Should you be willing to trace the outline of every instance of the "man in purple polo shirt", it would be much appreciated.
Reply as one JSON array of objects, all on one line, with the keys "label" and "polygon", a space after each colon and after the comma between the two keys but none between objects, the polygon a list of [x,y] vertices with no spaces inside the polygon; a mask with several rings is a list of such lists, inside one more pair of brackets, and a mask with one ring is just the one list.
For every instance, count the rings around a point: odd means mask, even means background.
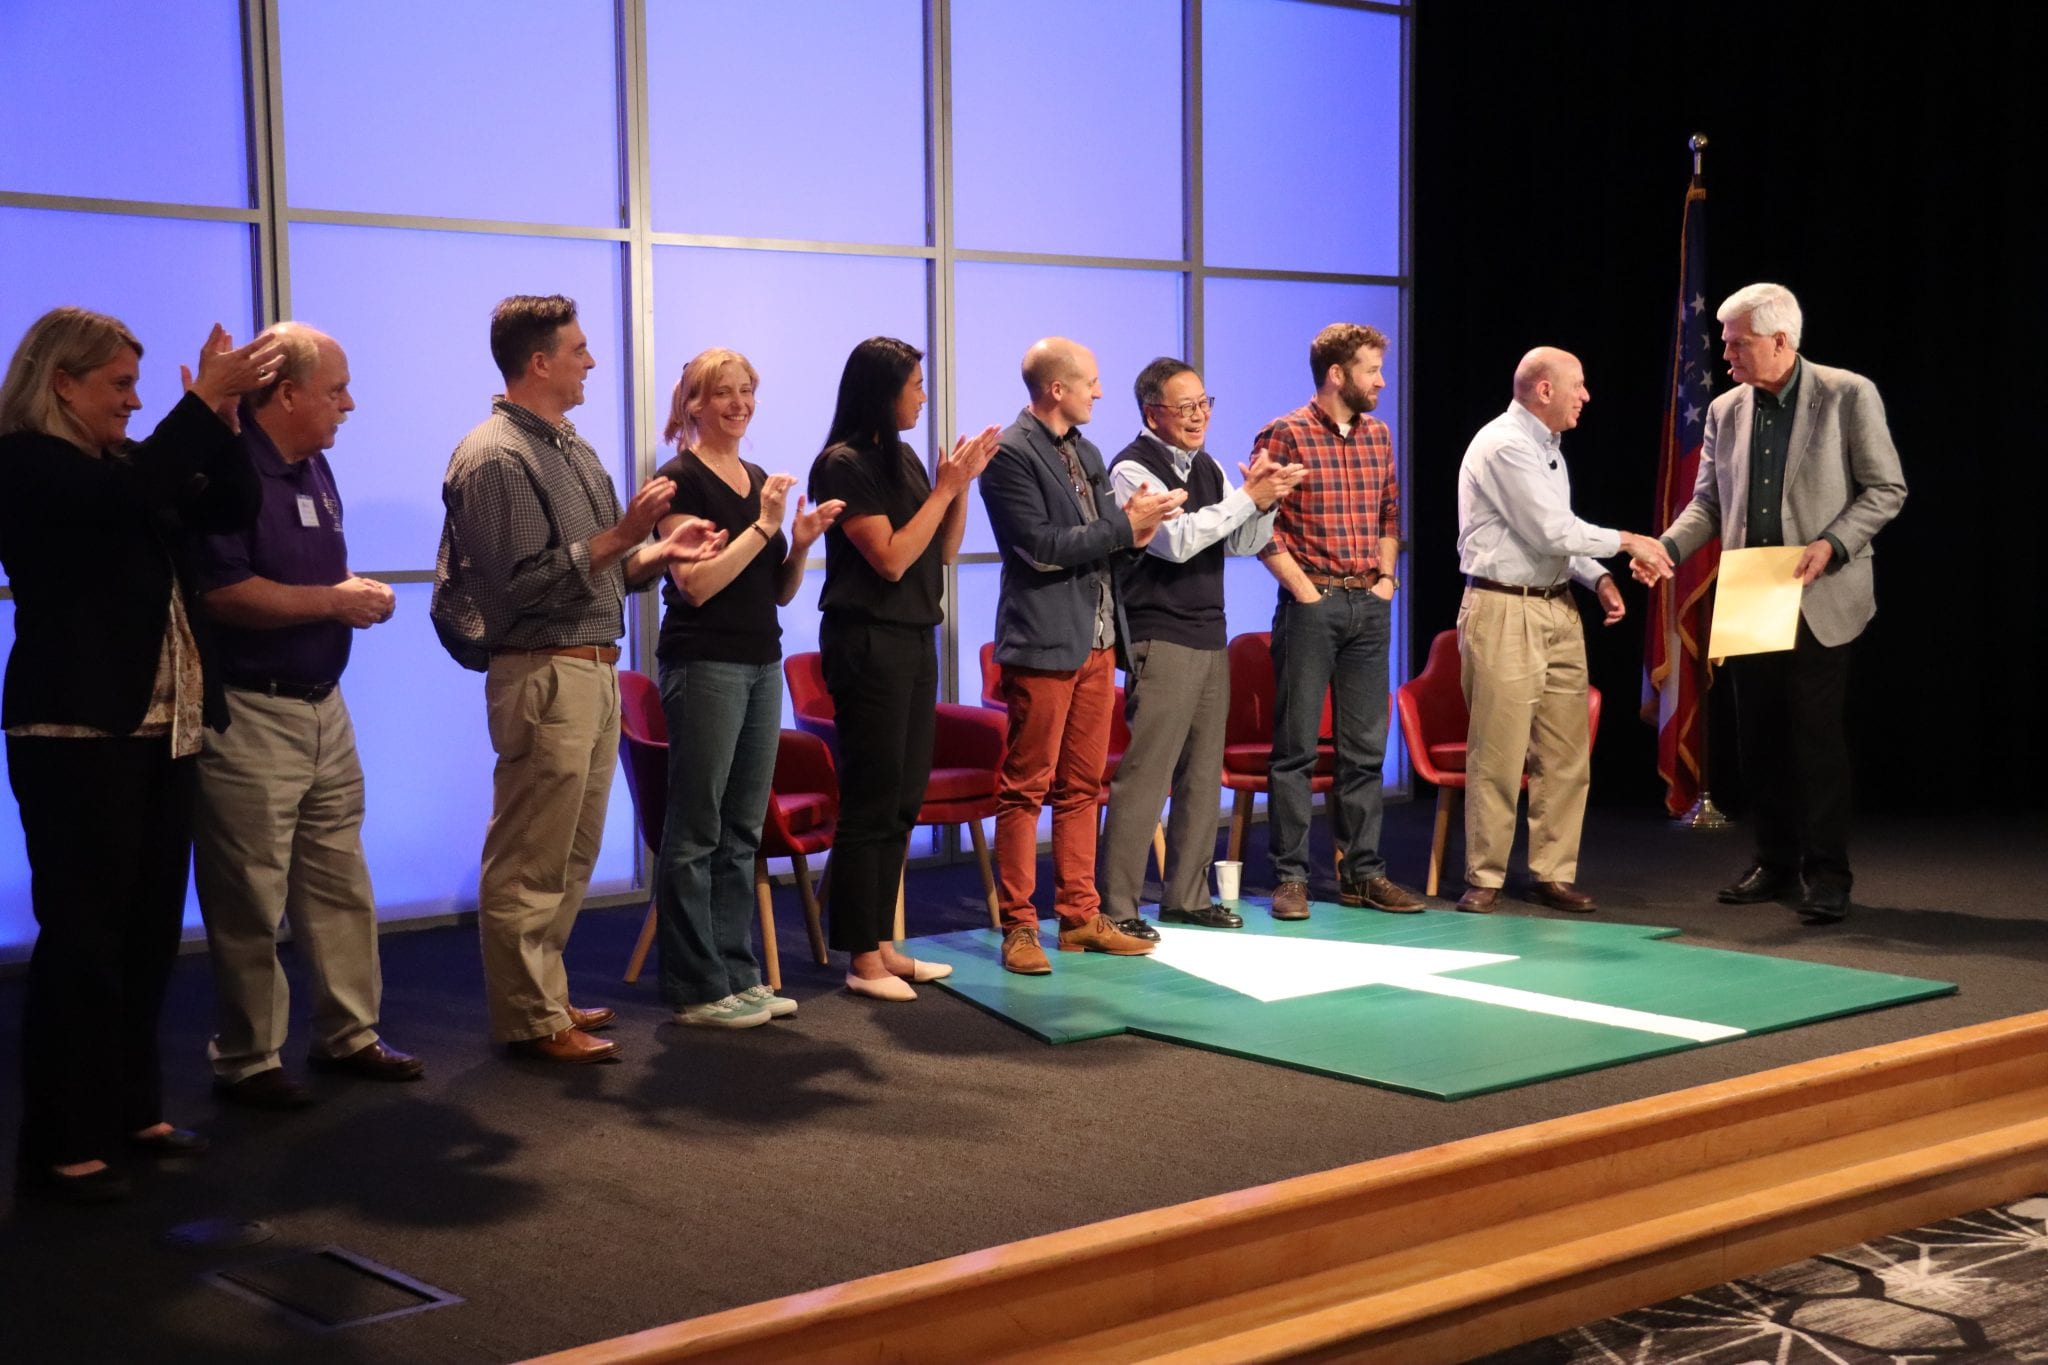
[{"label": "man in purple polo shirt", "polygon": [[258,1108],[291,1110],[313,1102],[310,1090],[284,1072],[280,1057],[287,1031],[288,987],[275,950],[280,919],[288,920],[315,990],[310,1067],[374,1081],[411,1081],[423,1074],[419,1060],[384,1046],[377,1033],[381,989],[375,905],[361,842],[365,790],[350,718],[338,688],[355,631],[389,620],[395,601],[390,587],[349,573],[340,499],[324,453],[353,407],[346,355],[334,339],[301,324],[281,323],[264,335],[280,344],[284,360],[272,384],[242,400],[239,433],[264,490],[258,521],[245,533],[207,539],[201,578],[202,603],[216,625],[232,733],[212,733],[200,758],[194,869],[216,980],[218,1022],[209,1050],[219,1099]]}]

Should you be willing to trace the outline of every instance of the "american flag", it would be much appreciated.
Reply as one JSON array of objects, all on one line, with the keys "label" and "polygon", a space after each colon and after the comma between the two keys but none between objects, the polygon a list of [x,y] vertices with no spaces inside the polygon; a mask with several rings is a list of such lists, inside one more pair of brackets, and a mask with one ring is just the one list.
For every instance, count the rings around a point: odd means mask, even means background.
[{"label": "american flag", "polygon": [[[1718,563],[1719,545],[1706,546],[1652,593],[1645,636],[1645,669],[1642,715],[1658,729],[1658,770],[1666,784],[1666,807],[1673,816],[1685,815],[1700,795],[1703,727],[1700,719],[1708,673],[1703,651],[1708,637],[1709,597]],[[1679,286],[1670,341],[1654,526],[1667,526],[1690,501],[1698,468],[1705,414],[1713,393],[1711,316],[1705,294],[1704,215],[1706,192],[1697,173],[1688,186],[1683,208]]]}]

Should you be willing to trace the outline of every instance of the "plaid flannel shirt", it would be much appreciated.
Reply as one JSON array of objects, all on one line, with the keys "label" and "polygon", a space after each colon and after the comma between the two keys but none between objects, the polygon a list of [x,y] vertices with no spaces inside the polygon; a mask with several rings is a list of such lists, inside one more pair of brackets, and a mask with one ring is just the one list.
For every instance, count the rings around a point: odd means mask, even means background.
[{"label": "plaid flannel shirt", "polygon": [[1271,542],[1261,558],[1285,551],[1307,573],[1332,576],[1355,575],[1380,568],[1378,541],[1400,538],[1398,483],[1389,431],[1383,422],[1367,414],[1357,414],[1344,434],[1318,404],[1312,402],[1270,422],[1256,436],[1253,450],[1266,449],[1277,462],[1307,464],[1310,473],[1279,506]]}]

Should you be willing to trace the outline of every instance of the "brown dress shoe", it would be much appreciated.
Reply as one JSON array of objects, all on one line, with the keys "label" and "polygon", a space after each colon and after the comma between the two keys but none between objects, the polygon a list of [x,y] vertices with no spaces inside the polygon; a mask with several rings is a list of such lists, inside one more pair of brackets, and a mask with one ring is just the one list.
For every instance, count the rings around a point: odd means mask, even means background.
[{"label": "brown dress shoe", "polygon": [[529,1059],[576,1064],[604,1061],[613,1057],[619,1050],[617,1043],[595,1038],[578,1029],[568,1028],[549,1036],[513,1041],[507,1045],[512,1055]]},{"label": "brown dress shoe", "polygon": [[1307,883],[1298,881],[1288,881],[1280,883],[1272,897],[1270,913],[1273,918],[1279,920],[1305,920],[1310,918]]},{"label": "brown dress shoe", "polygon": [[591,1009],[583,1009],[570,1005],[565,1006],[570,1019],[570,1027],[586,1033],[594,1032],[611,1026],[616,1018],[616,1010],[609,1007],[599,1007]]},{"label": "brown dress shoe", "polygon": [[219,1100],[246,1107],[276,1111],[303,1109],[315,1103],[315,1098],[307,1087],[288,1077],[281,1067],[271,1067],[234,1082],[216,1079],[213,1085],[214,1096]]},{"label": "brown dress shoe", "polygon": [[1425,902],[1384,876],[1378,876],[1353,886],[1346,886],[1341,890],[1340,897],[1344,905],[1356,908],[1368,907],[1391,913],[1417,913],[1425,908]]},{"label": "brown dress shoe", "polygon": [[308,1068],[317,1072],[346,1075],[360,1079],[393,1082],[407,1082],[420,1079],[424,1070],[423,1064],[418,1058],[387,1047],[380,1041],[373,1041],[360,1049],[343,1057],[332,1057],[314,1054],[308,1056]]},{"label": "brown dress shoe", "polygon": [[1105,916],[1097,914],[1078,926],[1059,930],[1058,949],[1064,952],[1090,951],[1122,956],[1149,955],[1156,946],[1155,942],[1124,933]]},{"label": "brown dress shoe", "polygon": [[1051,965],[1041,946],[1038,931],[1035,927],[1018,926],[1007,931],[1001,949],[1001,958],[1004,969],[1013,973],[1029,975],[1042,975],[1051,973]]},{"label": "brown dress shoe", "polygon": [[1569,882],[1551,882],[1537,881],[1530,884],[1528,898],[1536,903],[1553,909],[1575,913],[1590,913],[1598,909],[1596,900]]},{"label": "brown dress shoe", "polygon": [[1501,894],[1501,888],[1492,887],[1470,886],[1456,903],[1456,910],[1477,913],[1491,913]]}]

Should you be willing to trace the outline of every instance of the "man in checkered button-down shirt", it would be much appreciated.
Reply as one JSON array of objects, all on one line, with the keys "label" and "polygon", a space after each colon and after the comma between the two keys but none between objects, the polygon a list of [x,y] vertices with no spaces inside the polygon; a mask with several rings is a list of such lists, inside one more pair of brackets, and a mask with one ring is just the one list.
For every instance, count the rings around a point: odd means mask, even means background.
[{"label": "man in checkered button-down shirt", "polygon": [[715,555],[727,537],[708,522],[688,517],[666,538],[647,540],[675,494],[670,479],[650,478],[622,511],[608,471],[564,415],[584,400],[584,380],[595,364],[571,300],[558,295],[508,297],[493,313],[490,348],[507,384],[488,418],[457,446],[444,481],[445,516],[432,610],[436,630],[458,662],[485,671],[488,729],[495,753],[493,812],[483,846],[478,915],[492,1034],[519,1055],[560,1062],[595,1062],[614,1054],[617,1045],[588,1035],[612,1021],[609,1008],[578,1010],[568,999],[562,956],[599,849],[619,740],[620,708],[616,671],[625,593],[656,582],[669,565]]},{"label": "man in checkered button-down shirt", "polygon": [[1307,856],[1311,795],[1324,695],[1334,692],[1335,783],[1330,800],[1335,838],[1342,858],[1340,896],[1344,904],[1406,913],[1421,909],[1422,901],[1390,880],[1378,848],[1382,819],[1382,773],[1387,727],[1388,650],[1399,547],[1399,491],[1388,428],[1370,414],[1384,385],[1385,335],[1370,326],[1338,322],[1323,329],[1310,346],[1311,373],[1317,388],[1311,402],[1267,424],[1253,444],[1279,462],[1307,465],[1308,473],[1279,509],[1271,544],[1260,556],[1280,586],[1272,633],[1275,695],[1269,802],[1269,849],[1277,884],[1271,911],[1276,919],[1308,919]]}]

